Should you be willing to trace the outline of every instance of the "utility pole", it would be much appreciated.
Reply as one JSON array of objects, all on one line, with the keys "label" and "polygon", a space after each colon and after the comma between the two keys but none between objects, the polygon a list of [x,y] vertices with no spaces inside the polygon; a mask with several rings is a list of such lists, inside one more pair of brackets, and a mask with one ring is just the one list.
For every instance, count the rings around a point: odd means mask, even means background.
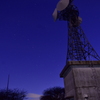
[{"label": "utility pole", "polygon": [[9,85],[10,75],[8,75],[7,86],[7,93],[9,89]]}]

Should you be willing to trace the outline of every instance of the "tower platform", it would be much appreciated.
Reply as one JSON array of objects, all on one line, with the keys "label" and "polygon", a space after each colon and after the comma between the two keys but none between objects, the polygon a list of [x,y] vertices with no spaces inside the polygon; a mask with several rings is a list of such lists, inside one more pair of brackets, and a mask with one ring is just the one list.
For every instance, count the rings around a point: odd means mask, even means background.
[{"label": "tower platform", "polygon": [[69,61],[63,69],[60,74],[60,78],[61,76],[64,80],[65,92],[65,96],[66,100],[100,100],[100,61]]}]

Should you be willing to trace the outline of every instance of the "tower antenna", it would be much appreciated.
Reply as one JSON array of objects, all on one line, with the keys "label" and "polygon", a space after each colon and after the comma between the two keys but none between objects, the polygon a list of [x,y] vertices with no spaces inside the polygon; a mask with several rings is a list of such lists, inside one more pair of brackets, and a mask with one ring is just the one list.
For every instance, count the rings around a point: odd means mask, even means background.
[{"label": "tower antenna", "polygon": [[100,57],[96,52],[92,46],[89,42],[84,33],[80,25],[82,23],[82,19],[79,15],[79,12],[76,6],[72,4],[73,0],[60,0],[57,5],[53,13],[53,17],[56,22],[57,19],[67,21],[68,23],[68,44],[67,53],[66,64],[68,60],[69,61],[85,61],[100,60]]},{"label": "tower antenna", "polygon": [[[72,5],[73,0],[60,0],[57,5],[53,13],[53,15],[54,21],[59,20],[63,20],[68,22],[68,44],[66,61],[66,65],[67,67],[65,67],[64,72],[66,69],[69,73],[70,69],[67,65],[70,61],[71,64],[75,61],[79,63],[82,62],[89,62],[88,64],[91,68],[92,70],[93,78],[92,78],[96,85],[96,88],[98,96],[97,95],[98,100],[100,100],[100,91],[99,84],[100,82],[97,80],[99,80],[98,75],[96,69],[95,69],[92,61],[97,60],[95,61],[100,61],[100,57],[89,42],[85,35],[85,34],[80,25],[82,23],[82,19],[79,15],[79,12],[77,7],[73,4]],[[64,74],[65,75],[67,72],[64,73]],[[64,77],[65,79],[65,76]]]},{"label": "tower antenna", "polygon": [[7,86],[7,93],[9,89],[9,85],[10,75],[8,75]]}]

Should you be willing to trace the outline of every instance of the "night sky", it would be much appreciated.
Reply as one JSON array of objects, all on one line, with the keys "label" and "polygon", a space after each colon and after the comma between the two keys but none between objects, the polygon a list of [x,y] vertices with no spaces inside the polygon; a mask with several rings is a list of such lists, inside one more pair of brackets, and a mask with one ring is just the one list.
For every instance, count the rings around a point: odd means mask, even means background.
[{"label": "night sky", "polygon": [[[28,93],[39,94],[41,95],[44,89],[51,88],[49,87],[59,86],[63,87],[63,79],[59,77],[59,75],[64,66],[66,62],[67,46],[67,22],[63,21],[58,21],[54,22],[52,16],[52,14],[55,8],[57,3],[60,0],[0,0],[0,88],[6,88],[8,74],[10,74],[10,77],[9,88],[14,89],[14,88],[23,89],[27,91]],[[100,56],[100,0],[74,0],[74,4],[78,7],[80,13],[80,17],[82,17],[83,21],[81,25],[89,41]]]}]

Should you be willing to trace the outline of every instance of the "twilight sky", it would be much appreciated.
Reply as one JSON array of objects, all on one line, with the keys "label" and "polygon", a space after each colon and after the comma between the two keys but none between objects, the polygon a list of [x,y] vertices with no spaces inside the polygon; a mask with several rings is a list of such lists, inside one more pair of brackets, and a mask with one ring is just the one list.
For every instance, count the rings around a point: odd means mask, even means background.
[{"label": "twilight sky", "polygon": [[[63,79],[59,77],[59,75],[65,64],[66,59],[67,47],[67,22],[61,21],[54,22],[52,16],[53,10],[55,9],[56,5],[59,0],[0,0],[0,88],[4,88],[6,87],[8,74],[10,74],[10,81],[9,88],[13,89],[14,88],[23,89],[27,91],[29,93],[42,94],[43,90],[48,88],[50,87],[59,86],[63,87]],[[74,3],[78,8],[80,12],[80,16],[82,17],[83,21],[81,26],[85,33],[88,39],[99,55],[100,55],[100,0],[74,0]]]}]

